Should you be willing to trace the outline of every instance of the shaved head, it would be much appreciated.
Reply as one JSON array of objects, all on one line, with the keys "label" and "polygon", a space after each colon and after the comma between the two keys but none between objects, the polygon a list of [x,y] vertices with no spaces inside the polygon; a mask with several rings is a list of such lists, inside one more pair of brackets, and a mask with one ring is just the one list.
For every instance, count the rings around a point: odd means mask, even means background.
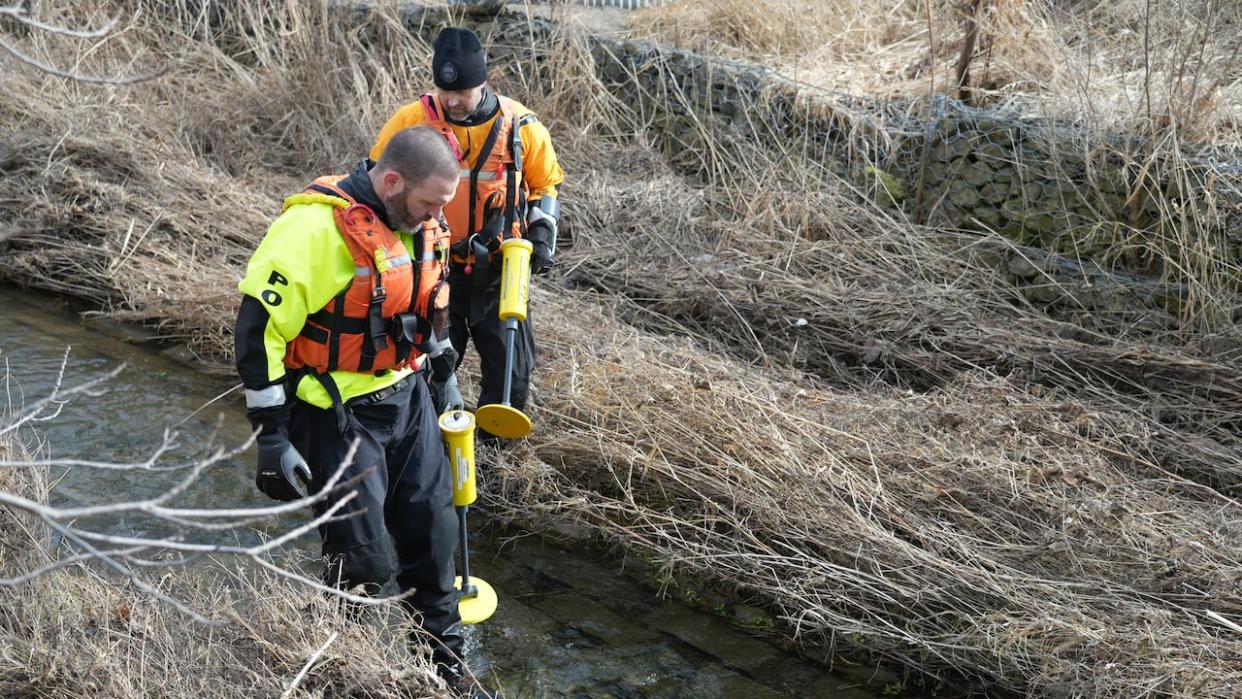
[{"label": "shaved head", "polygon": [[386,146],[376,165],[375,170],[397,172],[410,185],[417,185],[429,177],[434,176],[439,178],[456,180],[458,176],[458,162],[452,148],[442,134],[428,126],[416,126],[404,129],[395,134]]},{"label": "shaved head", "polygon": [[402,130],[393,136],[385,148],[379,160],[368,173],[376,193],[385,207],[391,224],[398,230],[414,231],[425,221],[442,217],[444,208],[454,196],[459,180],[459,166],[453,149],[441,133],[427,126],[417,126]]}]

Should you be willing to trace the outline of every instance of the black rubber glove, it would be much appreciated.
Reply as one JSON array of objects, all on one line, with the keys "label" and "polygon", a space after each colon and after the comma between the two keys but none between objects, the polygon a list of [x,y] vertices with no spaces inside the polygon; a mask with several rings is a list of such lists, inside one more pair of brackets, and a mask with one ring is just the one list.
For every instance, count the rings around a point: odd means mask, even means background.
[{"label": "black rubber glove", "polygon": [[297,486],[294,476],[309,488],[311,473],[305,460],[290,443],[287,436],[288,409],[285,405],[251,410],[247,415],[253,426],[260,432],[256,440],[258,453],[255,483],[258,489],[272,499],[283,501],[294,500],[305,496]]},{"label": "black rubber glove", "polygon": [[433,403],[437,414],[441,415],[447,411],[464,409],[464,399],[459,389],[455,373],[443,382],[431,381],[430,386]]},{"label": "black rubber glove", "polygon": [[459,354],[452,348],[448,348],[443,353],[429,359],[431,374],[429,384],[433,402],[437,415],[442,415],[445,411],[463,409],[465,404],[459,388],[455,372],[458,362]]},{"label": "black rubber glove", "polygon": [[496,251],[501,240],[508,237],[508,233],[504,229],[504,218],[503,200],[499,192],[495,192],[484,202],[483,215],[484,224],[479,233],[480,238],[492,253]]},{"label": "black rubber glove", "polygon": [[530,241],[531,246],[530,257],[530,268],[531,274],[542,274],[556,263],[556,219],[546,213],[537,206],[532,206],[526,222],[526,239]]},{"label": "black rubber glove", "polygon": [[282,501],[289,501],[305,497],[305,493],[299,489],[294,480],[295,475],[308,490],[311,479],[310,470],[305,460],[291,444],[286,436],[280,433],[260,434],[257,440],[258,457],[256,475],[256,486],[271,499]]}]

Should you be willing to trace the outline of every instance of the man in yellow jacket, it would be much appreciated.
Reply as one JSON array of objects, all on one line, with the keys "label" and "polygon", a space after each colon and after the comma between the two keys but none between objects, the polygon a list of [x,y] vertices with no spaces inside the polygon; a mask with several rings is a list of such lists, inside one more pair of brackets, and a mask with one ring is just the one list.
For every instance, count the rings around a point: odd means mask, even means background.
[{"label": "man in yellow jacket", "polygon": [[413,591],[404,603],[432,638],[433,656],[450,683],[468,675],[461,663],[462,640],[454,562],[458,527],[452,502],[451,475],[427,384],[415,375],[425,362],[440,385],[453,385],[457,357],[447,341],[447,237],[438,220],[456,188],[457,161],[442,137],[432,129],[417,128],[398,131],[374,164],[365,160],[347,176],[321,178],[288,199],[251,258],[239,289],[244,294],[236,324],[235,362],[246,389],[247,414],[258,432],[257,488],[277,501],[300,498],[299,481],[317,493],[346,459],[353,442],[359,444],[342,480],[357,480],[317,505],[319,513],[353,493],[333,519],[319,526],[328,583],[376,594],[393,573],[388,551],[389,535],[397,553],[396,581],[401,592]]},{"label": "man in yellow jacket", "polygon": [[[471,339],[481,359],[481,382],[478,405],[501,403],[505,376],[505,329],[499,318],[500,271],[499,242],[508,236],[524,237],[532,242],[531,268],[536,275],[554,264],[559,210],[557,190],[564,178],[547,128],[524,105],[491,91],[487,84],[487,60],[478,37],[467,28],[448,27],[435,38],[432,65],[435,90],[400,108],[381,129],[370,155],[377,158],[394,134],[413,125],[426,124],[438,130],[455,150],[459,168],[456,192],[445,213],[452,240],[450,274],[450,338],[460,357]],[[519,325],[512,371],[510,404],[521,411],[526,404],[530,376],[535,364],[535,346],[529,318]],[[433,381],[433,393],[442,391]]]}]

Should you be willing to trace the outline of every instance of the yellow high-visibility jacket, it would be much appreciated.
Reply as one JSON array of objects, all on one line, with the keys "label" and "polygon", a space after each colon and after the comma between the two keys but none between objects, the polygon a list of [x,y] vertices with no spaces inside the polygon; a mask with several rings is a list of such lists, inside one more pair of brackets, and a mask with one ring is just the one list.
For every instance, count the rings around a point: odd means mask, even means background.
[{"label": "yellow high-visibility jacket", "polygon": [[[340,292],[350,286],[356,273],[354,260],[334,219],[334,206],[329,203],[305,203],[291,205],[273,222],[248,263],[247,271],[238,288],[244,294],[260,303],[268,316],[262,335],[263,353],[254,348],[243,350],[244,337],[238,336],[238,367],[249,390],[278,384],[286,375],[285,359],[287,347],[302,331],[308,316],[322,309]],[[412,368],[385,371],[380,375],[339,370],[329,372],[345,401],[389,386],[413,372]],[[320,382],[312,376],[303,376],[295,390],[299,398],[320,408],[332,408],[332,400]],[[404,231],[396,231],[408,250],[416,249],[412,237]],[[241,313],[246,314],[248,305],[253,309],[253,302],[244,302]]]}]

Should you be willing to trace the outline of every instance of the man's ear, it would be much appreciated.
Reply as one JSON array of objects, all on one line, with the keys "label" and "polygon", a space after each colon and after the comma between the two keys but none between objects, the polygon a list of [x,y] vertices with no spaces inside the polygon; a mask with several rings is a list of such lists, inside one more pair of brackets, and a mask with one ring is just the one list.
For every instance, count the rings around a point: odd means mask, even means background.
[{"label": "man's ear", "polygon": [[382,174],[382,180],[385,190],[381,195],[382,196],[401,191],[404,184],[404,178],[397,172],[393,170],[388,170]]}]

